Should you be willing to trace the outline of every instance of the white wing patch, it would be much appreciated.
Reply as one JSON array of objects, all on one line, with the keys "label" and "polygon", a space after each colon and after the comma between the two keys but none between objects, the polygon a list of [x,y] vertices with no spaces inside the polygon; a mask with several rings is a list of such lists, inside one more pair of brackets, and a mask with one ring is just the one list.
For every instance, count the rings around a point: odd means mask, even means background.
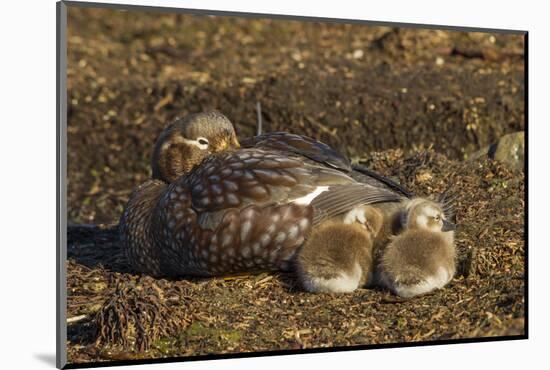
[{"label": "white wing patch", "polygon": [[310,193],[302,197],[294,199],[292,202],[296,204],[303,205],[309,205],[317,196],[326,191],[328,191],[329,187],[330,186],[318,186],[317,188]]}]

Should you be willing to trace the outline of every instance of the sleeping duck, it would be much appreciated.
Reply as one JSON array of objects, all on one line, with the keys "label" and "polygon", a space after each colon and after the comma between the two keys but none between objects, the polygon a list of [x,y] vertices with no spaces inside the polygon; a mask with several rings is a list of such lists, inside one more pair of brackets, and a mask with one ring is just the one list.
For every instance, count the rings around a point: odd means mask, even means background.
[{"label": "sleeping duck", "polygon": [[[139,186],[132,194],[120,220],[120,234],[131,265],[138,271],[155,276],[178,276],[182,275],[211,276],[245,271],[268,270],[288,270],[298,248],[303,244],[313,227],[338,215],[349,213],[357,207],[368,204],[402,202],[407,195],[392,188],[392,183],[374,178],[353,170],[348,160],[323,143],[302,136],[278,133],[269,138],[269,134],[247,141],[242,147],[237,138],[232,123],[219,112],[209,112],[191,115],[177,120],[165,128],[155,143],[152,159],[153,178]],[[361,183],[358,177],[369,178]]]}]

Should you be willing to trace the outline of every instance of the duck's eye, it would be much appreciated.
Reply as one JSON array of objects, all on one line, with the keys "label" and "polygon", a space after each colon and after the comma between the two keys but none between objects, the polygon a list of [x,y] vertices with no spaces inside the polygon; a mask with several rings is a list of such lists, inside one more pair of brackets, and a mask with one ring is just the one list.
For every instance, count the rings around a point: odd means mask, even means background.
[{"label": "duck's eye", "polygon": [[195,142],[196,142],[196,145],[202,150],[206,150],[208,147],[209,143],[207,139],[203,137],[198,137]]},{"label": "duck's eye", "polygon": [[441,217],[438,215],[434,217],[434,220],[438,222],[440,221]]}]

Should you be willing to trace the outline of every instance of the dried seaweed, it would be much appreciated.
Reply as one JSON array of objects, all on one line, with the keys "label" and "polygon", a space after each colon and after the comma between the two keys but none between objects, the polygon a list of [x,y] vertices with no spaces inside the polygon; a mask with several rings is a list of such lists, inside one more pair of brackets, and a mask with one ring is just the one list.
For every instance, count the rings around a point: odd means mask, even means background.
[{"label": "dried seaweed", "polygon": [[105,302],[95,317],[98,329],[96,345],[109,344],[120,345],[125,349],[134,348],[139,351],[149,350],[152,342],[166,336],[175,335],[190,323],[185,308],[185,302],[175,301],[167,301],[162,290],[153,279],[146,277],[135,280],[120,276],[114,284],[115,288],[114,292]]}]

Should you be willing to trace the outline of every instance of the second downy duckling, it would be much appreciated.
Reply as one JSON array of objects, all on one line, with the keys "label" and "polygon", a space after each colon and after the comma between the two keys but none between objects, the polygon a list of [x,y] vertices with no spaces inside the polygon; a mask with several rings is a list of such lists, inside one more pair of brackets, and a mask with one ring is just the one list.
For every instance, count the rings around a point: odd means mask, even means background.
[{"label": "second downy duckling", "polygon": [[344,216],[342,220],[329,220],[314,229],[308,239],[299,252],[296,261],[297,273],[304,289],[311,292],[343,293],[350,292],[370,282],[373,275],[373,242],[382,225],[382,214],[376,209],[370,206],[361,206],[354,209]]},{"label": "second downy duckling", "polygon": [[376,274],[378,283],[388,288],[398,295],[406,298],[429,292],[444,286],[453,278],[455,271],[455,256],[454,235],[455,225],[448,221],[443,208],[439,203],[424,198],[417,198],[410,201],[405,208],[403,223],[404,231],[392,239],[387,247],[383,250]]}]

